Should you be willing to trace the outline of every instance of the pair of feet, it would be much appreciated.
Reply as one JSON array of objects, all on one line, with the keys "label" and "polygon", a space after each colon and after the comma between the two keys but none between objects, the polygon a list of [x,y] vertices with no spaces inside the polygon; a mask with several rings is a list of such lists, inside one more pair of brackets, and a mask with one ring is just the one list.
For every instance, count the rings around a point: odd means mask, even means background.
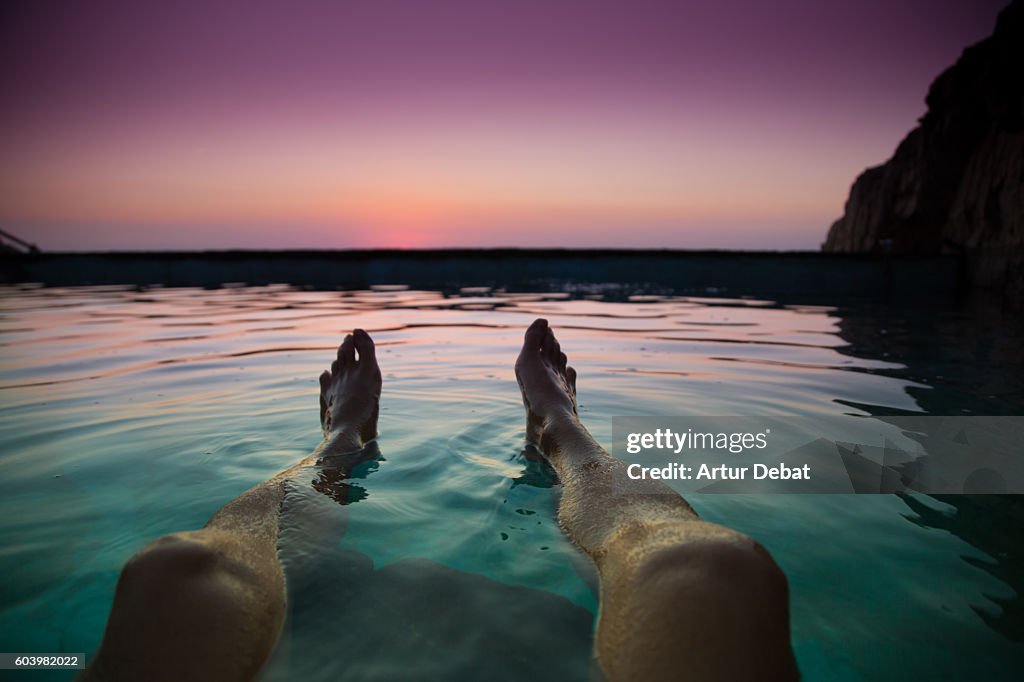
[{"label": "pair of feet", "polygon": [[[320,407],[321,423],[326,438],[360,446],[376,437],[382,381],[381,372],[376,358],[374,341],[363,329],[357,329],[345,337],[329,370],[320,375]],[[537,318],[526,332],[523,346],[515,365],[515,371],[527,413],[527,439],[538,445],[544,429],[556,420],[577,419],[575,370],[567,365],[567,359],[546,320]]]}]

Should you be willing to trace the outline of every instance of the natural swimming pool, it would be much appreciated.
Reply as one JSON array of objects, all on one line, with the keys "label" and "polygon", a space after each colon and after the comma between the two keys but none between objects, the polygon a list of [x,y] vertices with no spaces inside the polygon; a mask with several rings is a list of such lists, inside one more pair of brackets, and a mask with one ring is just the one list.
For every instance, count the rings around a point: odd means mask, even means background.
[{"label": "natural swimming pool", "polygon": [[[544,633],[545,643],[523,655],[545,661],[564,643],[565,666],[550,675],[586,676],[578,625],[597,607],[585,569],[553,520],[553,483],[547,471],[523,458],[523,412],[512,368],[526,326],[537,316],[548,317],[578,371],[581,418],[599,441],[609,443],[613,414],[839,415],[853,413],[1024,414],[1019,358],[1020,336],[1000,314],[912,306],[779,304],[773,301],[639,294],[611,287],[537,293],[467,290],[443,293],[385,286],[371,291],[304,291],[282,286],[210,289],[6,288],[0,290],[0,557],[0,641],[7,652],[92,652],[98,644],[121,564],[143,545],[166,532],[199,527],[227,500],[308,454],[318,442],[317,379],[345,331],[363,326],[375,337],[384,378],[378,460],[364,465],[353,480],[330,487],[345,499],[309,492],[309,514],[330,529],[323,536],[293,538],[293,610],[270,679],[308,679],[308,671],[336,665],[382,679],[412,668],[419,679],[442,679],[450,669],[502,669],[501,659]],[[1013,500],[978,506],[914,495],[698,495],[689,500],[703,516],[753,535],[771,551],[790,579],[794,647],[805,679],[1010,678],[1021,660],[1019,542],[1001,514]],[[432,611],[410,630],[388,630],[403,608]],[[368,579],[356,555],[393,570],[386,579]],[[17,673],[15,679],[70,679],[70,673]],[[478,627],[458,620],[489,611],[497,615]],[[495,594],[492,586],[467,575],[522,589]]]}]

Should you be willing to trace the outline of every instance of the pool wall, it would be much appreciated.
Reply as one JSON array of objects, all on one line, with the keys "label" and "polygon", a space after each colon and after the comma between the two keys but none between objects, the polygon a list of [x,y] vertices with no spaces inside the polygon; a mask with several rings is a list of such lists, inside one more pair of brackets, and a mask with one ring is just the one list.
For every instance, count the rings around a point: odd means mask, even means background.
[{"label": "pool wall", "polygon": [[6,254],[0,257],[0,283],[36,282],[52,286],[123,284],[181,286],[214,286],[235,282],[253,284],[284,283],[322,288],[357,288],[396,283],[435,289],[471,286],[500,286],[521,291],[568,282],[586,284],[635,283],[647,289],[664,287],[679,293],[738,295],[769,295],[947,297],[963,290],[966,276],[963,259],[953,256],[897,256],[834,254],[811,252],[742,252],[647,250],[498,250],[346,251],[247,251]]}]

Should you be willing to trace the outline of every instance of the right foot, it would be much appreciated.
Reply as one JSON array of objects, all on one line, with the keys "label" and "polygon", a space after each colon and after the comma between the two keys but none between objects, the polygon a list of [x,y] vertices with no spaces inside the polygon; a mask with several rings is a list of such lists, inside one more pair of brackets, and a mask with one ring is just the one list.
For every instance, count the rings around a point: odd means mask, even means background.
[{"label": "right foot", "polygon": [[546,319],[537,319],[526,331],[524,345],[514,366],[527,414],[527,438],[531,443],[540,444],[544,430],[554,422],[565,419],[577,420],[576,389],[576,371],[567,365],[567,357],[562,351]]},{"label": "right foot", "polygon": [[363,329],[357,329],[346,336],[329,371],[323,372],[320,377],[320,410],[322,427],[326,439],[349,449],[359,449],[377,436],[377,424],[382,383],[381,373],[375,355],[375,344]]}]

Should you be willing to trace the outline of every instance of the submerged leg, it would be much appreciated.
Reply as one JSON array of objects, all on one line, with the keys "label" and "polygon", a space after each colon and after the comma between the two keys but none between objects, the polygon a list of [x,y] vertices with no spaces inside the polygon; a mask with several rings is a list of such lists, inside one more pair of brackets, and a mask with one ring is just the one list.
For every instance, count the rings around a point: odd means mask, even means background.
[{"label": "submerged leg", "polygon": [[527,437],[540,448],[558,474],[564,487],[557,518],[568,536],[595,562],[600,578],[600,609],[594,649],[600,666],[609,680],[672,680],[795,679],[798,675],[789,640],[788,591],[786,578],[765,549],[749,537],[725,527],[701,520],[685,500],[659,481],[644,480],[638,494],[614,493],[611,478],[626,466],[609,455],[581,425],[576,409],[576,375],[545,319],[537,319],[528,330],[515,368],[527,413]]},{"label": "submerged leg", "polygon": [[284,496],[284,482],[293,471],[325,457],[356,451],[376,436],[381,379],[373,342],[364,330],[356,330],[344,340],[330,369],[320,376],[320,415],[325,438],[315,452],[296,466],[247,491],[218,510],[202,530],[175,533],[156,540],[130,559],[122,570],[102,644],[83,679],[88,680],[163,681],[249,681],[259,672],[276,643],[285,613],[285,584],[277,552],[280,507]]}]

